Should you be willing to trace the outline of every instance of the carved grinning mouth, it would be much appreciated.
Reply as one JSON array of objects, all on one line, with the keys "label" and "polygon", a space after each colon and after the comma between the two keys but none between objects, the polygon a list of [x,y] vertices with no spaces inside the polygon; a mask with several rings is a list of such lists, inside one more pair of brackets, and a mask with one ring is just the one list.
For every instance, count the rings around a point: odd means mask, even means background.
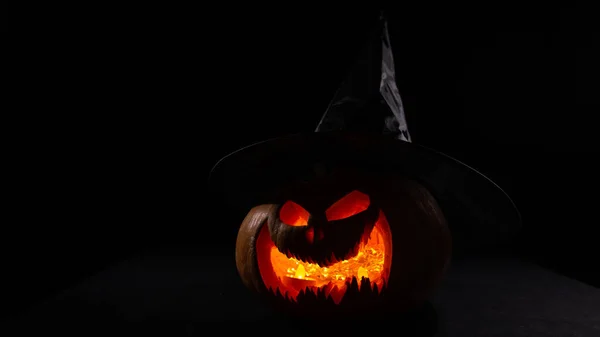
[{"label": "carved grinning mouth", "polygon": [[332,300],[335,304],[339,304],[348,292],[367,292],[371,294],[379,294],[386,286],[390,271],[391,263],[391,234],[386,218],[381,211],[379,217],[375,225],[366,229],[355,245],[340,256],[332,253],[331,257],[317,262],[308,257],[301,258],[288,251],[284,253],[280,252],[271,239],[267,226],[263,226],[256,242],[257,257],[259,269],[265,285],[272,293],[294,302],[302,301],[303,297],[316,295]]},{"label": "carved grinning mouth", "polygon": [[320,259],[315,257],[305,256],[301,254],[297,254],[289,249],[285,252],[285,256],[289,258],[295,259],[305,263],[314,264],[318,265],[320,267],[327,267],[339,263],[357,256],[362,252],[369,242],[372,233],[375,227],[373,226],[365,226],[364,231],[353,247],[349,249],[345,252],[340,254],[332,251],[330,256]]}]

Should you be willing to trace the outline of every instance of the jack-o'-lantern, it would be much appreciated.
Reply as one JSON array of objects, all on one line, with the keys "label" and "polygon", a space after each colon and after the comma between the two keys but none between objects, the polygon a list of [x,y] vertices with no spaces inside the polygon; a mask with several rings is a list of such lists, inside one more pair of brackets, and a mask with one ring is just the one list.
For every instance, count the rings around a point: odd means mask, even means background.
[{"label": "jack-o'-lantern", "polygon": [[375,310],[385,307],[385,302],[394,299],[395,309],[408,308],[425,299],[437,284],[448,263],[450,255],[450,237],[444,217],[434,198],[424,187],[411,180],[370,178],[356,172],[343,174],[338,171],[306,181],[279,187],[279,204],[267,204],[253,207],[240,227],[237,240],[236,259],[238,271],[246,285],[264,295],[278,305],[301,314],[318,315],[326,311],[329,315],[337,313],[347,313],[357,308]]},{"label": "jack-o'-lantern", "polygon": [[[449,263],[452,243],[450,233],[453,219],[464,221],[455,225],[459,237],[466,226],[473,226],[473,221],[486,226],[486,213],[476,207],[466,216],[456,217],[461,213],[456,191],[444,188],[465,180],[465,173],[471,169],[442,155],[404,142],[348,133],[339,133],[292,136],[262,143],[235,153],[218,164],[210,180],[226,199],[248,210],[239,228],[236,245],[236,266],[243,283],[279,307],[298,314],[311,316],[360,313],[364,314],[389,310],[400,311],[408,310],[424,302],[434,291]],[[488,180],[480,179],[475,192],[497,191],[485,185]],[[499,203],[492,206],[483,201],[478,204],[489,210],[507,205]],[[449,169],[458,169],[458,173],[447,176]],[[474,187],[469,184],[462,184],[469,189]]]}]

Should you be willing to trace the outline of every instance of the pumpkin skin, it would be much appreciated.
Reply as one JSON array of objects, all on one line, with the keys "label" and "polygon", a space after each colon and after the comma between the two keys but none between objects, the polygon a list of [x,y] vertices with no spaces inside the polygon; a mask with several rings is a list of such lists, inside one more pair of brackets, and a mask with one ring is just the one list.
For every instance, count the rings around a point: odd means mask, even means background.
[{"label": "pumpkin skin", "polygon": [[[250,210],[240,226],[236,244],[236,263],[239,274],[244,284],[278,307],[297,315],[317,317],[349,317],[354,314],[363,315],[367,314],[380,315],[390,311],[403,312],[421,305],[433,292],[448,266],[451,253],[451,237],[443,214],[435,199],[424,186],[412,180],[395,177],[376,179],[355,179],[352,185],[347,178],[341,181],[328,179],[310,183],[308,188],[285,187],[279,203],[259,205]],[[319,186],[319,193],[315,193],[314,186]]]}]

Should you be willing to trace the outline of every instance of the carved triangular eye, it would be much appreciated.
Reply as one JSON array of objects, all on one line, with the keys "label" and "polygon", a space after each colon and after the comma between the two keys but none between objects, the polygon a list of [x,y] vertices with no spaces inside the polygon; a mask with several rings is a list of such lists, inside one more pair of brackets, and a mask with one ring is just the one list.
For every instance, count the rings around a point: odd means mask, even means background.
[{"label": "carved triangular eye", "polygon": [[282,222],[290,226],[295,226],[299,227],[308,225],[309,213],[303,207],[296,203],[292,201],[287,201],[280,209],[279,213],[279,217]]},{"label": "carved triangular eye", "polygon": [[370,200],[369,196],[359,191],[355,190],[341,198],[328,208],[325,213],[328,221],[331,221],[344,219],[364,211],[368,208],[370,204]]}]

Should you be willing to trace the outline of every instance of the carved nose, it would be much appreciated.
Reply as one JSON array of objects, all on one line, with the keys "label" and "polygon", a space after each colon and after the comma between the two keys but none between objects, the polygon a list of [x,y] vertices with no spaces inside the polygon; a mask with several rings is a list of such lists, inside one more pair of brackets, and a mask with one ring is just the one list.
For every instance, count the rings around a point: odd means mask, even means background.
[{"label": "carved nose", "polygon": [[322,229],[320,228],[318,228],[317,231],[317,240],[320,241],[324,239],[324,233]]},{"label": "carved nose", "polygon": [[309,227],[306,231],[305,233],[307,241],[311,244],[314,242],[314,229],[313,227]]},{"label": "carved nose", "polygon": [[[315,240],[315,228],[313,227],[309,227],[306,231],[305,233],[306,239],[310,244],[313,244]],[[317,228],[316,231],[316,240],[318,241],[323,240],[324,236],[324,232],[321,228]]]}]

